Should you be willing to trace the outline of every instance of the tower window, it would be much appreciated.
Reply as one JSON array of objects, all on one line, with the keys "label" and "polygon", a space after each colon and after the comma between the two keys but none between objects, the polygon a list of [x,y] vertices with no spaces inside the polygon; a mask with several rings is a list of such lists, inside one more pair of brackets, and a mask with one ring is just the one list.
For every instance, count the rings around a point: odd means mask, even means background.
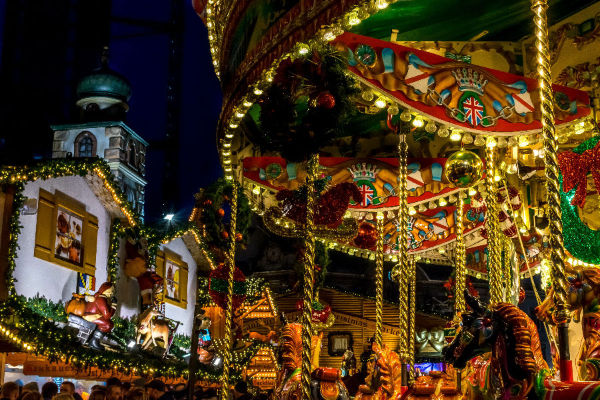
[{"label": "tower window", "polygon": [[128,162],[131,166],[136,167],[136,152],[134,143],[132,141],[129,143],[128,150]]},{"label": "tower window", "polygon": [[75,140],[74,145],[74,149],[75,157],[94,157],[96,154],[96,145],[97,145],[95,136],[91,132],[85,131],[79,134]]}]

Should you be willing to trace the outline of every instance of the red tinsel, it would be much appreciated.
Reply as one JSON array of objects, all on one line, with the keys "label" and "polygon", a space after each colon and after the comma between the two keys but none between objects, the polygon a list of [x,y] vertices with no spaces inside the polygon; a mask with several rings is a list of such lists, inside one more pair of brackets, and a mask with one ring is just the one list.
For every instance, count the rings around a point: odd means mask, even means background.
[{"label": "red tinsel", "polygon": [[[348,207],[350,199],[356,202],[360,202],[360,192],[354,183],[345,182],[334,186],[319,197],[315,210],[314,221],[315,225],[325,225],[331,228],[339,226]],[[286,190],[282,190],[277,193],[276,198],[280,203],[280,207],[283,211],[283,215],[296,222],[302,224],[306,222],[306,202],[300,200],[295,191]]]},{"label": "red tinsel", "polygon": [[558,160],[563,180],[563,189],[566,193],[576,187],[575,195],[571,201],[571,204],[583,207],[585,203],[587,194],[587,174],[591,172],[597,191],[600,186],[600,141],[593,149],[586,150],[582,154],[578,154],[571,151],[567,151],[563,152],[558,155]]},{"label": "red tinsel", "polygon": [[[312,313],[312,321],[315,322],[325,323],[329,317],[332,311],[330,305],[324,305],[318,302],[313,302]],[[296,308],[298,311],[302,311],[304,307],[303,300],[298,300],[296,303]]]}]

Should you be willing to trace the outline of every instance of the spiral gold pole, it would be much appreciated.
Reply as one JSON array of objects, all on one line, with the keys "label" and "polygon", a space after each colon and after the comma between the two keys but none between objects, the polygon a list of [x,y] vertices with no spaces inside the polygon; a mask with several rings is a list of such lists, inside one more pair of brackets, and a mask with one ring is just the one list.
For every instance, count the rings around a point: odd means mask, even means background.
[{"label": "spiral gold pole", "polygon": [[414,368],[415,364],[415,338],[416,332],[415,328],[416,308],[416,261],[414,257],[411,257],[409,263],[409,269],[410,295],[409,302],[410,306],[409,311],[409,338],[408,355],[410,370],[409,378],[411,383],[414,382],[415,376],[415,372]]},{"label": "spiral gold pole", "polygon": [[235,269],[236,231],[237,211],[238,187],[234,181],[231,200],[231,207],[230,226],[231,232],[229,238],[229,248],[225,255],[225,262],[229,269],[228,274],[227,299],[225,314],[224,339],[223,358],[223,371],[221,377],[221,381],[220,400],[227,400],[229,395],[229,388],[230,368],[232,361],[232,343],[233,339],[232,334],[233,298],[234,273]]},{"label": "spiral gold pole", "polygon": [[399,138],[399,184],[398,188],[399,204],[398,208],[399,222],[398,248],[399,254],[398,278],[399,284],[399,354],[402,365],[402,385],[408,385],[407,365],[409,362],[409,293],[409,270],[408,247],[408,206],[407,197],[408,193],[407,188],[407,168],[408,146],[406,142],[406,136],[400,133]]},{"label": "spiral gold pole", "polygon": [[463,193],[459,193],[459,198],[457,208],[456,235],[455,272],[455,311],[454,320],[456,323],[460,322],[461,314],[466,311],[466,306],[464,292],[466,288],[466,250],[464,236],[464,198]]},{"label": "spiral gold pole", "polygon": [[500,255],[501,255],[501,239],[499,236],[498,223],[497,187],[494,180],[495,170],[495,159],[494,161],[495,152],[493,147],[486,147],[486,184],[487,188],[486,202],[487,210],[486,214],[488,239],[488,253],[490,304],[493,305],[502,301],[502,272]]},{"label": "spiral gold pole", "polygon": [[380,347],[382,344],[383,306],[383,286],[384,264],[384,251],[383,247],[384,243],[384,216],[382,213],[378,213],[376,222],[377,226],[377,233],[378,235],[376,251],[376,300],[375,306],[376,308],[375,343],[377,343]]},{"label": "spiral gold pole", "polygon": [[311,366],[311,340],[313,332],[312,315],[312,307],[314,292],[314,262],[315,256],[314,209],[316,201],[315,182],[318,177],[319,158],[318,154],[313,154],[309,160],[307,168],[308,174],[307,184],[308,188],[307,193],[307,203],[305,233],[305,244],[303,288],[302,337],[302,370],[301,368],[302,392],[303,400],[311,400],[310,388],[311,376],[312,369]]},{"label": "spiral gold pole", "polygon": [[565,255],[560,204],[560,196],[559,171],[557,159],[558,144],[554,124],[554,108],[551,75],[551,67],[546,13],[548,6],[547,0],[532,0],[532,9],[534,14],[535,38],[538,66],[537,70],[541,104],[542,131],[544,142],[546,186],[547,193],[548,215],[550,223],[549,245],[554,293],[553,299],[555,307],[554,317],[559,323],[559,348],[561,381],[572,379],[572,367],[568,347],[568,331],[569,315],[567,309],[568,284],[564,262]]}]

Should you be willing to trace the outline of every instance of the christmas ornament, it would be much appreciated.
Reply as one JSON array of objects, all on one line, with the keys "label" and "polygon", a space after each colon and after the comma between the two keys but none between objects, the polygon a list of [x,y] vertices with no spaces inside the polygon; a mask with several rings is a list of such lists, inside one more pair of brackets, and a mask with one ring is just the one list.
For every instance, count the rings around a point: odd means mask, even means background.
[{"label": "christmas ornament", "polygon": [[[227,295],[228,285],[229,267],[225,264],[220,264],[217,268],[212,271],[209,276],[209,294],[212,300],[221,308],[225,308],[227,304]],[[236,267],[234,271],[233,298],[233,306],[234,312],[242,304],[246,297],[246,279],[242,271]]]},{"label": "christmas ornament", "polygon": [[376,244],[377,240],[377,230],[371,223],[364,222],[359,225],[358,231],[358,235],[354,238],[354,242],[359,248],[368,249],[375,249]]},{"label": "christmas ornament", "polygon": [[591,172],[596,189],[600,188],[600,145],[596,143],[595,147],[586,150],[579,154],[573,151],[566,151],[559,154],[558,158],[560,169],[563,179],[563,191],[568,192],[576,188],[575,193],[570,203],[583,208],[586,200],[587,192],[587,174]]},{"label": "christmas ornament", "polygon": [[224,231],[221,232],[221,236],[223,239],[227,239],[229,238],[229,234],[228,232],[224,230]]},{"label": "christmas ornament", "polygon": [[325,91],[318,94],[314,101],[315,106],[318,107],[326,109],[330,109],[334,108],[336,103],[335,98],[329,91]]},{"label": "christmas ornament", "polygon": [[243,234],[239,233],[236,233],[235,240],[236,238],[236,242],[241,242],[243,239]]},{"label": "christmas ornament", "polygon": [[447,160],[444,169],[444,177],[456,187],[467,188],[475,185],[482,178],[483,172],[483,162],[477,154],[467,150],[459,150],[451,155]]},{"label": "christmas ornament", "polygon": [[221,217],[224,217],[225,213],[225,210],[222,208],[221,207],[218,211],[218,215]]}]

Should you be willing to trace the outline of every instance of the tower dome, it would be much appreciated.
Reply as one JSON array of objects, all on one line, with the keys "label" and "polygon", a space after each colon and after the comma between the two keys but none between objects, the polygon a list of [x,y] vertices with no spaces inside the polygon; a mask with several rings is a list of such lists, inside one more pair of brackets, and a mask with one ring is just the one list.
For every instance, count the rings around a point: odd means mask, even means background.
[{"label": "tower dome", "polygon": [[86,114],[110,113],[114,116],[115,112],[123,115],[129,108],[128,101],[131,96],[131,87],[129,81],[120,74],[109,68],[108,63],[108,48],[105,47],[103,52],[101,66],[82,78],[79,82],[76,89],[77,105]]}]

